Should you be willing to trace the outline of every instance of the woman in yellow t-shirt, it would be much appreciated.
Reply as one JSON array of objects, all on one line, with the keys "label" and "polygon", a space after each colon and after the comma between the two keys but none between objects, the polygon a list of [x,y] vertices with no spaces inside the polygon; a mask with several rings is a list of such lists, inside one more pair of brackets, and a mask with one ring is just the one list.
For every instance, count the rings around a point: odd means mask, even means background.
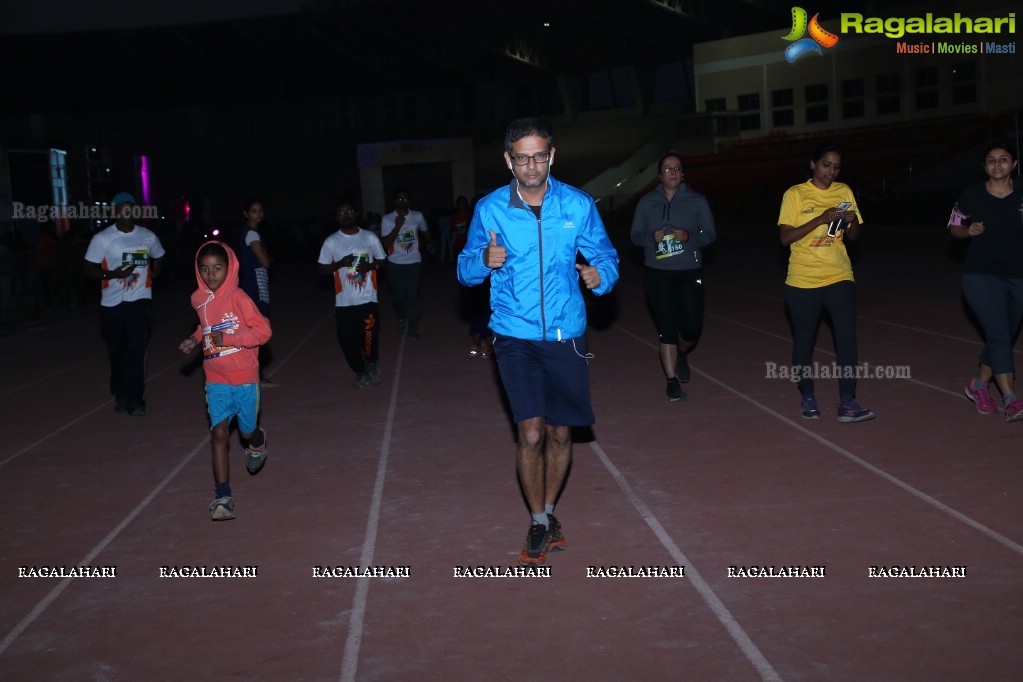
[{"label": "woman in yellow t-shirt", "polygon": [[793,329],[793,371],[801,397],[801,417],[815,420],[821,416],[814,393],[813,349],[823,309],[827,311],[832,319],[837,362],[839,390],[838,421],[848,423],[870,420],[877,415],[856,401],[857,346],[855,324],[856,313],[854,276],[844,241],[858,239],[862,220],[851,189],[843,183],[835,182],[841,167],[842,150],[834,142],[824,142],[810,156],[811,180],[791,187],[784,194],[778,220],[781,243],[790,247],[789,267],[784,289]]}]

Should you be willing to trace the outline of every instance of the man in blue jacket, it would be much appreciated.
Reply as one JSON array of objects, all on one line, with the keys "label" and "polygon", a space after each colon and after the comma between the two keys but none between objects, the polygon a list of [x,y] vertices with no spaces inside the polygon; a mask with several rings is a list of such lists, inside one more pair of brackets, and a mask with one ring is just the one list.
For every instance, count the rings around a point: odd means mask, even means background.
[{"label": "man in blue jacket", "polygon": [[[513,177],[510,183],[479,200],[470,225],[467,242],[458,259],[458,278],[462,284],[474,287],[490,276],[494,351],[519,435],[516,451],[517,472],[533,519],[519,559],[521,565],[544,565],[548,551],[563,550],[567,544],[553,511],[571,461],[571,427],[595,423],[589,395],[588,355],[585,337],[586,313],[580,282],[598,296],[610,292],[618,278],[618,260],[591,196],[549,176],[556,152],[549,124],[534,117],[513,121],[506,130],[504,160]],[[588,264],[576,263],[580,252]]]}]

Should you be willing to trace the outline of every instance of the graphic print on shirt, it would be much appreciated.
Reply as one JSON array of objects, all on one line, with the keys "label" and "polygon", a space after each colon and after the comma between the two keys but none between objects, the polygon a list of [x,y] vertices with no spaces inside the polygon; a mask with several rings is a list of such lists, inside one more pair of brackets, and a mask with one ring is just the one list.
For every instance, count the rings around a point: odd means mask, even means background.
[{"label": "graphic print on shirt", "polygon": [[235,353],[242,349],[236,346],[230,345],[219,346],[214,343],[212,334],[219,331],[225,335],[233,335],[239,326],[238,321],[238,316],[232,312],[225,312],[220,323],[214,324],[203,328],[203,357],[204,361],[213,359],[218,357]]},{"label": "graphic print on shirt", "polygon": [[359,264],[370,263],[370,254],[364,252],[362,253],[352,253],[355,259],[351,267],[346,268],[345,277],[346,283],[356,289],[365,289],[369,281],[369,272],[363,273],[358,271]]},{"label": "graphic print on shirt", "polygon": [[416,239],[415,230],[407,230],[400,232],[394,243],[395,248],[399,249],[404,253],[410,253],[416,245]]},{"label": "graphic print on shirt", "polygon": [[134,268],[132,272],[128,277],[118,280],[124,289],[132,289],[137,286],[141,278],[141,269],[148,267],[149,253],[148,249],[138,249],[133,251],[126,251],[122,252],[121,266],[130,265]]}]

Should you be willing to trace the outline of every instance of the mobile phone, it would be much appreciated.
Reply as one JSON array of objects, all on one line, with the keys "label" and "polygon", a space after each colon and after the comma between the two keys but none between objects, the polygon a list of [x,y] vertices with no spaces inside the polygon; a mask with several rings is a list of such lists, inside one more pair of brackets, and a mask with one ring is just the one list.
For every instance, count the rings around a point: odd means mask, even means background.
[{"label": "mobile phone", "polygon": [[665,225],[662,229],[664,233],[665,236],[674,234],[674,230],[672,226],[670,225]]},{"label": "mobile phone", "polygon": [[[848,223],[843,219],[837,219],[829,223],[828,236],[833,237],[837,236],[839,231],[846,229]],[[841,202],[837,208],[842,211],[848,210],[853,205],[849,202]]]}]

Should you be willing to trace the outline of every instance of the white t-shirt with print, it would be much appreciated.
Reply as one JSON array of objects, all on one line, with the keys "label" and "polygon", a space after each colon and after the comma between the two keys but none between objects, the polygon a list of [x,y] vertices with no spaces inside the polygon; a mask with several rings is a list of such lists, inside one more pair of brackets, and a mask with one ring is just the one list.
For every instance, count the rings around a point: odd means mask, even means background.
[{"label": "white t-shirt with print", "polygon": [[86,251],[85,260],[89,262],[99,264],[103,270],[114,270],[129,262],[135,266],[133,271],[127,278],[103,280],[101,284],[101,307],[112,307],[121,303],[152,298],[152,278],[149,260],[161,258],[165,252],[156,234],[146,228],[136,225],[127,233],[120,231],[114,223],[93,236]]},{"label": "white t-shirt with print", "polygon": [[[422,261],[419,245],[419,232],[425,232],[429,229],[425,218],[421,212],[410,209],[388,254],[388,260],[391,264],[402,265],[417,263]],[[395,230],[397,212],[392,212],[383,216],[381,223],[381,235],[386,236]]]},{"label": "white t-shirt with print", "polygon": [[361,229],[353,235],[346,235],[339,230],[327,237],[319,253],[318,264],[327,265],[338,262],[351,253],[359,256],[352,267],[343,267],[334,272],[335,307],[347,307],[377,301],[377,270],[372,270],[366,273],[359,273],[356,266],[363,262],[373,263],[387,258],[379,238],[374,233]]}]

